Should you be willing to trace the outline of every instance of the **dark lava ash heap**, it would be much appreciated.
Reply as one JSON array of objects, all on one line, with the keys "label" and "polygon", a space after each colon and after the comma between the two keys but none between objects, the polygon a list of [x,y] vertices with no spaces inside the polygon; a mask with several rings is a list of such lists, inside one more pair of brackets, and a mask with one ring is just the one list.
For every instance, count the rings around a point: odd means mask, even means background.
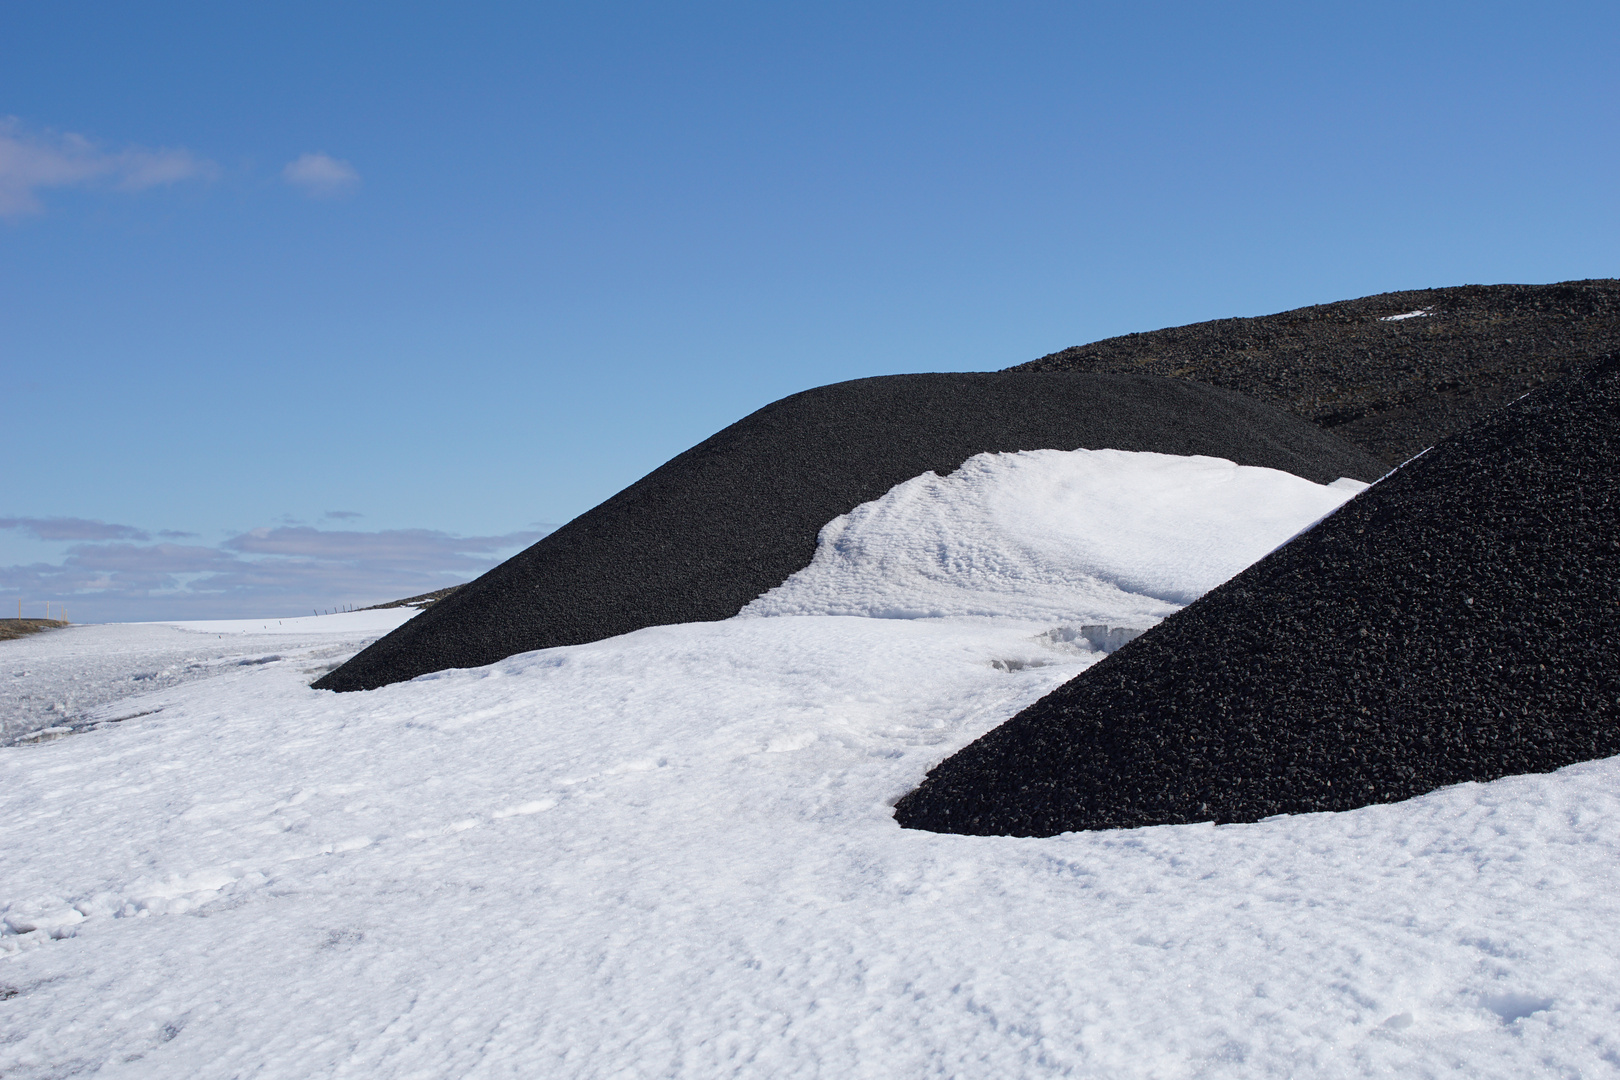
[{"label": "dark lava ash heap", "polygon": [[[1606,279],[1547,285],[1470,286],[1390,293],[1254,318],[1234,318],[1124,336],[1066,349],[1012,369],[1018,371],[1146,372],[1225,387],[1271,403],[1310,420],[1396,465],[1526,392],[1620,348],[1620,281]],[[1429,313],[1392,321],[1388,317],[1416,311]]]},{"label": "dark lava ash heap", "polygon": [[1339,512],[944,762],[897,805],[896,816],[907,827],[973,834],[1049,835],[1065,831],[1201,821],[1245,822],[1280,813],[1339,810],[1412,797],[1444,785],[1554,769],[1620,751],[1620,358],[1612,358],[1527,397],[1444,443],[1346,505]]},{"label": "dark lava ash heap", "polygon": [[451,593],[314,685],[325,690],[369,689],[437,670],[485,665],[524,651],[593,641],[654,625],[726,618],[809,563],[824,524],[924,471],[948,473],[978,451],[1102,448],[1216,456],[1328,483],[1341,475],[1372,481],[1385,470],[1377,459],[1300,418],[1229,391],[1146,375],[968,373],[892,376],[835,384],[782,399],[718,433],[472,583]]}]

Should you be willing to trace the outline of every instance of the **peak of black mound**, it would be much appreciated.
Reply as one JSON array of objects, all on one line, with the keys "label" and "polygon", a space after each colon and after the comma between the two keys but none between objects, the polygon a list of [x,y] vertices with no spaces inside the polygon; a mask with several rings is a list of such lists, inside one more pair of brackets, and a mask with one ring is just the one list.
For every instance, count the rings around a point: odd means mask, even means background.
[{"label": "peak of black mound", "polygon": [[821,526],[922,472],[950,473],[976,452],[1084,448],[1209,455],[1290,472],[1323,483],[1344,476],[1371,481],[1384,470],[1378,460],[1297,417],[1230,391],[1144,375],[966,373],[888,376],[844,382],[797,394],[761,409],[681,455],[478,579],[445,597],[313,685],[339,691],[369,689],[446,668],[482,666],[524,651],[593,641],[653,625],[725,619],[811,561]]},{"label": "peak of black mound", "polygon": [[1232,318],[1118,337],[1066,349],[1012,369],[1018,371],[1148,372],[1225,387],[1271,403],[1319,424],[1395,465],[1521,395],[1620,347],[1620,281],[1605,279],[1546,285],[1469,286],[1390,293],[1252,318]]},{"label": "peak of black mound", "polygon": [[1050,835],[1064,831],[1206,821],[1247,822],[1275,814],[1346,809],[1412,797],[1444,785],[1535,772],[1620,753],[1620,359],[1611,359],[1535,393],[1434,449],[1345,505],[1340,511],[945,761],[897,805],[896,818],[906,827],[973,834]]}]

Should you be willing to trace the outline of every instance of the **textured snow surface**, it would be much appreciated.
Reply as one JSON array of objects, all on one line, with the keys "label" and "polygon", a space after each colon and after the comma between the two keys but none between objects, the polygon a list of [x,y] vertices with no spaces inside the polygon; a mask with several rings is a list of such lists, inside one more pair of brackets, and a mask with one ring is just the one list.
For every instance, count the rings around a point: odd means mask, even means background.
[{"label": "textured snow surface", "polygon": [[279,619],[246,619],[159,623],[143,625],[168,626],[205,635],[334,635],[365,640],[387,633],[420,613],[421,609],[410,607],[398,607]]},{"label": "textured snow surface", "polygon": [[1110,450],[1040,451],[976,455],[946,478],[928,472],[833,520],[821,531],[813,563],[742,610],[743,616],[822,614],[893,618],[1001,616],[1093,623],[1119,621],[1143,629],[1193,601],[1329,513],[1368,485],[1347,479],[1323,486],[1277,470],[1243,466],[1222,459]]},{"label": "textured snow surface", "polygon": [[[45,729],[54,734],[117,721],[129,711],[115,707],[120,700],[266,663],[283,663],[318,672],[333,668],[373,640],[419,613],[406,608],[296,618],[179,623],[126,624],[118,627],[74,626],[0,643],[0,747]],[[161,708],[161,701],[147,700],[143,709]]]},{"label": "textured snow surface", "polygon": [[[159,702],[162,711],[47,743],[0,750],[0,1074],[11,1080],[74,1076],[173,1077],[1189,1077],[1614,1075],[1620,1067],[1620,763],[1610,759],[1545,775],[1451,788],[1411,802],[1232,826],[1194,825],[1028,839],[942,835],[897,828],[890,805],[935,763],[1097,660],[1040,619],[810,616],[671,625],[348,695],[313,691],[299,662],[254,663],[119,702],[126,713]],[[110,652],[153,633],[149,626],[96,626],[24,640]],[[284,633],[277,649],[334,648]]]}]

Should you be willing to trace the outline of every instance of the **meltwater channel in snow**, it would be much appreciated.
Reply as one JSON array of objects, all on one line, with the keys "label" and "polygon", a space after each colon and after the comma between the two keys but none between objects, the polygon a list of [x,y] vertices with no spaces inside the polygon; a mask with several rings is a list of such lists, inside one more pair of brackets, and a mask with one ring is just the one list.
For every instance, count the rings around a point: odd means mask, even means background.
[{"label": "meltwater channel in snow", "polygon": [[[1620,771],[1613,760],[1439,792],[1405,803],[1223,827],[1195,825],[1026,839],[945,835],[898,828],[891,807],[933,765],[1099,659],[1097,653],[1054,645],[1052,612],[1117,621],[1115,612],[1061,604],[1024,619],[1002,586],[976,609],[968,587],[910,608],[956,615],[906,619],[814,614],[665,626],[347,695],[310,690],[308,643],[283,634],[269,660],[117,701],[118,724],[0,753],[0,1076],[148,1078],[665,1077],[1230,1077],[1613,1074],[1620,971],[1611,928],[1620,920]],[[994,483],[946,478],[898,494],[943,522],[994,521],[1029,542],[1041,516],[998,501]],[[1066,467],[1097,456],[1052,461],[1019,456],[1004,473],[1036,506],[1065,506]],[[1105,546],[1108,583],[1169,605],[1188,588]],[[37,647],[108,647],[144,628],[101,625],[43,635]],[[1187,478],[1169,466],[1134,474],[1138,508]],[[1038,596],[1040,555],[1021,548],[1005,577]],[[950,525],[957,551],[994,548],[978,526]],[[1141,543],[1140,527],[1096,522],[1089,536]],[[1057,560],[1060,587],[1088,597],[1073,560]]]}]

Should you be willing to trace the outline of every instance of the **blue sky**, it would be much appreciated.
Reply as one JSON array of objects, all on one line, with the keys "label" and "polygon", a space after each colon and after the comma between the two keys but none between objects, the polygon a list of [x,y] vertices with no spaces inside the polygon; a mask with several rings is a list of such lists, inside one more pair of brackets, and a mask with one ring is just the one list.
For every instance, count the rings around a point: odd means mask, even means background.
[{"label": "blue sky", "polygon": [[1401,289],[1475,282],[1537,282],[1616,275],[1620,12],[1613,4],[664,4],[284,5],[0,4],[0,416],[11,436],[0,484],[0,612],[51,599],[82,620],[281,613],[376,601],[469,577],[744,414],[783,395],[840,379],[903,371],[996,369],[1102,336]]}]

